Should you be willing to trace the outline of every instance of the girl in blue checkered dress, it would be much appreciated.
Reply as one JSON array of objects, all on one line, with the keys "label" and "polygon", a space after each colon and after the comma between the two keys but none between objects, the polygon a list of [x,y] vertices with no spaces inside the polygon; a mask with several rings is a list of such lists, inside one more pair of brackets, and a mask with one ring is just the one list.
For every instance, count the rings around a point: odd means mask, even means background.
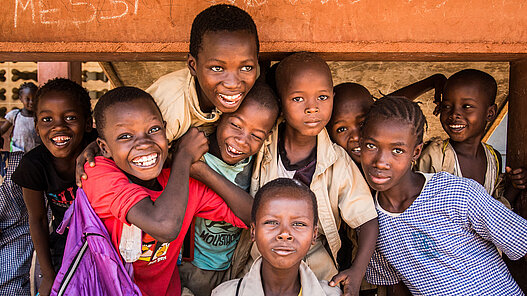
[{"label": "girl in blue checkered dress", "polygon": [[445,172],[433,174],[423,174],[412,170],[412,165],[422,152],[424,128],[426,120],[417,103],[401,98],[386,97],[376,101],[366,117],[361,134],[361,160],[364,174],[370,186],[378,192],[374,200],[379,218],[379,235],[376,248],[367,270],[366,277],[370,283],[387,287],[388,295],[486,295],[524,295],[508,271],[497,249],[513,260],[524,260],[527,253],[527,221],[514,213],[489,195],[483,187],[474,180],[457,177]]}]

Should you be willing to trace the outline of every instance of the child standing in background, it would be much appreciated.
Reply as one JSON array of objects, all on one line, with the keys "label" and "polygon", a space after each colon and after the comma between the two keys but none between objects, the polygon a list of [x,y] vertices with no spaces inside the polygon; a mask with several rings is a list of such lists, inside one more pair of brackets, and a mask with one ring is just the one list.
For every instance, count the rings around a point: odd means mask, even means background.
[{"label": "child standing in background", "polygon": [[417,160],[422,150],[425,118],[418,104],[402,98],[385,97],[376,101],[366,117],[361,135],[361,160],[364,174],[370,186],[377,191],[375,202],[379,218],[379,235],[375,252],[368,267],[367,280],[372,284],[388,286],[388,295],[439,295],[523,295],[504,263],[497,248],[513,260],[521,258],[527,254],[527,221],[515,214],[490,196],[481,185],[470,179],[457,177],[445,172],[426,174],[412,171],[412,163]]},{"label": "child standing in background", "polygon": [[22,192],[22,188],[13,182],[11,178],[13,173],[18,166],[24,152],[10,152],[2,151],[0,154],[0,257],[3,261],[0,265],[0,295],[30,295],[30,283],[29,276],[33,246],[29,232],[28,212],[23,199]]},{"label": "child standing in background", "polygon": [[501,166],[501,155],[491,145],[481,142],[485,134],[486,124],[495,120],[497,113],[497,108],[495,101],[497,90],[497,83],[492,76],[482,71],[471,69],[466,69],[452,75],[446,82],[440,107],[440,120],[443,128],[450,138],[446,140],[434,139],[424,150],[417,163],[417,170],[427,173],[445,171],[457,176],[471,178],[484,186],[487,192],[510,208],[515,202],[520,192],[527,183],[527,174],[523,168],[506,168],[508,180],[504,190],[497,190],[500,184]]},{"label": "child standing in background", "polygon": [[[84,88],[71,80],[60,78],[49,81],[38,90],[35,99],[35,125],[43,144],[25,154],[13,175],[13,181],[23,188],[23,196],[29,215],[30,230],[43,278],[39,289],[40,295],[49,295],[56,273],[60,269],[67,234],[59,235],[54,231],[60,224],[67,209],[74,200],[77,187],[75,183],[75,159],[89,142],[93,140],[91,111],[90,97]],[[46,203],[51,207],[53,232],[49,234],[49,227]]]},{"label": "child standing in background", "polygon": [[19,98],[23,104],[24,108],[13,110],[7,113],[5,117],[6,120],[0,128],[0,135],[3,135],[9,128],[13,127],[9,150],[13,152],[18,151],[28,152],[29,151],[41,143],[40,139],[35,129],[35,123],[33,115],[35,95],[38,89],[36,85],[30,82],[28,82],[21,85],[19,89]]},{"label": "child standing in background", "polygon": [[[377,228],[376,213],[369,189],[357,167],[342,147],[332,143],[325,128],[331,116],[333,104],[333,86],[331,72],[324,60],[312,53],[300,52],[286,58],[276,67],[276,84],[280,99],[285,120],[276,126],[270,139],[265,143],[256,160],[256,166],[252,179],[251,189],[253,193],[268,182],[280,177],[285,177],[299,180],[311,188],[317,198],[319,217],[319,234],[315,243],[307,254],[306,262],[319,279],[329,280],[338,273],[335,260],[341,245],[338,229],[342,220],[353,228],[360,228],[358,254],[351,267],[334,278],[333,285],[344,282],[344,293],[348,290],[357,293],[367,265],[371,257],[377,236]],[[251,255],[255,260],[260,253],[254,246]]]}]

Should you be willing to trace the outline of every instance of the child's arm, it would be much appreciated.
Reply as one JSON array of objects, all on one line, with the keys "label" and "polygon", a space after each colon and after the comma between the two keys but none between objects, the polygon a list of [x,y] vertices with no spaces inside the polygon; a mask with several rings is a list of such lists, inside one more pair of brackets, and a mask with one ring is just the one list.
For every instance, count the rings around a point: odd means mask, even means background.
[{"label": "child's arm", "polygon": [[10,122],[6,120],[5,122],[4,120],[4,122],[0,128],[0,135],[2,135],[9,130],[9,129],[12,125],[11,122]]},{"label": "child's arm", "polygon": [[30,233],[37,255],[43,277],[39,290],[40,295],[49,295],[56,275],[52,263],[49,242],[49,230],[47,213],[42,192],[33,190],[27,188],[23,188],[23,198],[27,208],[29,216]]},{"label": "child's arm", "polygon": [[190,167],[193,162],[199,161],[200,157],[208,150],[208,141],[204,134],[195,128],[191,128],[181,139],[178,145],[171,167],[171,171],[167,185],[155,202],[148,197],[141,200],[131,207],[126,216],[127,221],[137,226],[160,242],[170,242],[177,238],[184,220],[189,194],[189,175]]},{"label": "child's arm", "polygon": [[526,189],[527,181],[527,173],[525,169],[521,168],[512,169],[512,168],[507,166],[505,169],[506,173],[507,180],[505,184],[505,190],[504,195],[507,199],[513,208],[518,208],[515,205],[517,201],[517,198],[521,196],[521,191]]},{"label": "child's arm", "polygon": [[405,284],[401,281],[400,282],[394,285],[389,286],[385,286],[386,290],[386,295],[389,296],[409,296],[413,295],[411,293]]},{"label": "child's arm", "polygon": [[375,249],[378,233],[378,219],[375,218],[358,227],[358,248],[356,256],[352,263],[352,265],[349,269],[342,271],[333,278],[330,283],[331,286],[336,286],[337,284],[342,282],[344,285],[344,295],[359,295],[360,286],[366,272],[366,269]]},{"label": "child's arm", "polygon": [[191,176],[197,180],[199,180],[211,189],[217,194],[222,197],[225,202],[236,216],[240,218],[246,225],[249,225],[251,221],[251,211],[253,202],[253,198],[246,192],[219,174],[202,161],[199,161],[192,164],[191,171]]},{"label": "child's arm", "polygon": [[86,147],[80,154],[77,158],[76,161],[75,177],[77,186],[80,188],[82,187],[82,179],[87,180],[87,175],[84,169],[84,164],[89,162],[90,167],[95,167],[95,156],[101,151],[95,140],[89,144]]},{"label": "child's arm", "polygon": [[[434,102],[438,106],[441,101],[441,97],[444,85],[447,79],[443,74],[435,74],[422,80],[402,88],[391,93],[387,96],[403,96],[413,101],[418,97],[432,89],[435,89]],[[437,115],[438,111],[438,107],[434,111],[434,115]]]}]

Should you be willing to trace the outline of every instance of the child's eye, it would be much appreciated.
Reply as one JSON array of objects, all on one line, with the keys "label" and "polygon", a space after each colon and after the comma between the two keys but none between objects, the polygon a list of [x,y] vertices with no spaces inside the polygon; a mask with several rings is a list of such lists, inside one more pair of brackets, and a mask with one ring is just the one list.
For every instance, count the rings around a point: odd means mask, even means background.
[{"label": "child's eye", "polygon": [[260,137],[254,134],[250,134],[259,141],[263,141],[264,140]]},{"label": "child's eye", "polygon": [[267,225],[277,225],[279,224],[278,221],[271,220],[269,221],[265,221],[264,224]]},{"label": "child's eye", "polygon": [[223,68],[219,66],[212,66],[210,69],[214,72],[219,72],[223,71]]},{"label": "child's eye", "polygon": [[336,129],[337,134],[338,133],[341,133],[348,130],[348,128],[346,127],[340,127]]},{"label": "child's eye", "polygon": [[403,154],[404,152],[405,151],[399,148],[395,148],[391,151],[395,154]]},{"label": "child's eye", "polygon": [[365,148],[370,149],[375,149],[376,147],[374,144],[368,143],[364,145],[367,147]]},{"label": "child's eye", "polygon": [[67,121],[72,121],[77,119],[77,117],[73,115],[68,115],[70,116],[66,116],[65,119]]},{"label": "child's eye", "polygon": [[472,107],[472,106],[468,104],[466,104],[462,106],[464,107],[462,108],[467,109]]},{"label": "child's eye", "polygon": [[52,118],[50,117],[45,117],[41,118],[41,121],[44,122],[51,122],[52,120]]},{"label": "child's eye", "polygon": [[124,140],[132,138],[133,137],[129,134],[122,134],[118,136],[117,139],[120,140]]},{"label": "child's eye", "polygon": [[254,68],[251,66],[243,66],[241,69],[241,71],[248,72],[252,70]]},{"label": "child's eye", "polygon": [[320,95],[318,98],[319,100],[324,101],[328,99],[330,97],[326,95]]},{"label": "child's eye", "polygon": [[161,128],[157,126],[153,127],[149,130],[150,135],[151,134],[157,132],[161,130]]},{"label": "child's eye", "polygon": [[362,127],[364,125],[364,121],[360,121],[362,122],[359,122],[358,126],[359,124],[359,127]]},{"label": "child's eye", "polygon": [[302,102],[304,99],[301,97],[295,97],[291,99],[295,102]]},{"label": "child's eye", "polygon": [[296,227],[301,227],[306,226],[306,224],[302,222],[293,222],[293,223],[292,225]]},{"label": "child's eye", "polygon": [[231,125],[238,129],[240,129],[240,126],[233,122],[231,122]]}]

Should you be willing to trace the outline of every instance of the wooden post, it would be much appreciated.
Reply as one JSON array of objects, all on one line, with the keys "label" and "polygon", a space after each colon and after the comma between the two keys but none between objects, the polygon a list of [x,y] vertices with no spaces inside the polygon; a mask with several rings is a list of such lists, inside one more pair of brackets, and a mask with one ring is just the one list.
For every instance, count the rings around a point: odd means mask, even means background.
[{"label": "wooden post", "polygon": [[[524,140],[527,139],[527,121],[525,115],[527,112],[527,60],[518,60],[510,63],[509,100],[509,108],[507,136],[507,165],[515,168],[520,167],[527,168],[527,147]],[[512,261],[503,256],[508,266],[511,273],[524,292],[527,292],[527,260],[523,258],[517,261]],[[527,202],[511,205],[516,208],[516,212],[527,218]],[[523,190],[521,198],[527,201],[527,190]]]},{"label": "wooden post", "polygon": [[41,85],[45,83],[49,80],[58,77],[67,78],[72,80],[78,83],[78,84],[82,84],[82,80],[81,77],[82,73],[81,68],[81,62],[39,62],[37,66],[38,72],[38,83]]}]

